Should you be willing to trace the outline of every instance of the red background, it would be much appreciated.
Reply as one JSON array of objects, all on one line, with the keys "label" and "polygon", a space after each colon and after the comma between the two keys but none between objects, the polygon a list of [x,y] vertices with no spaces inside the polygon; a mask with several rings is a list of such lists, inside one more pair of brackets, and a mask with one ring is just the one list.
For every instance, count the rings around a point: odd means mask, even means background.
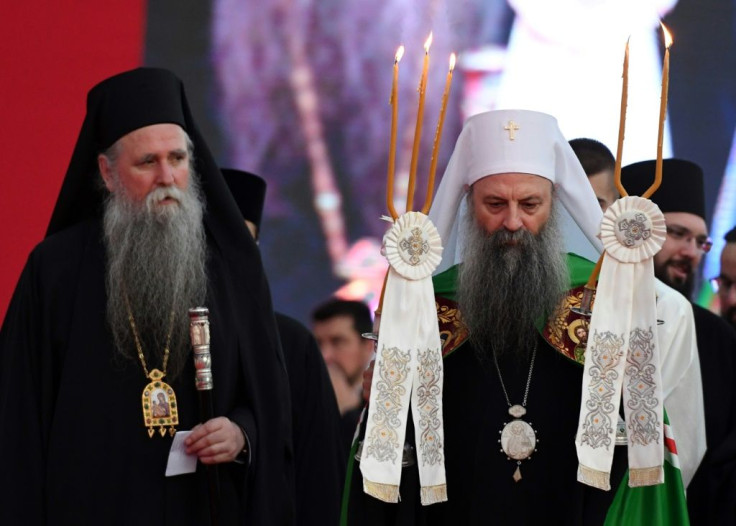
[{"label": "red background", "polygon": [[13,290],[29,252],[43,237],[85,113],[86,92],[94,83],[117,72],[142,64],[145,8],[145,0],[108,0],[104,2],[85,0],[74,2],[74,9],[66,2],[51,2],[40,0],[25,0],[21,2],[5,2],[0,23],[0,70],[3,74],[0,86],[0,141],[3,153],[0,158],[0,319],[4,317]]}]

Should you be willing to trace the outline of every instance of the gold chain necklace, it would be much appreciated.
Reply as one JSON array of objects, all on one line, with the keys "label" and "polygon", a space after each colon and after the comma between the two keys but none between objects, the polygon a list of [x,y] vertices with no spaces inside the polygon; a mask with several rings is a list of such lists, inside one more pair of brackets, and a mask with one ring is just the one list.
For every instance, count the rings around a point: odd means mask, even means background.
[{"label": "gold chain necklace", "polygon": [[[146,377],[150,377],[147,367],[141,343],[138,334],[134,318],[126,297],[126,302],[128,318],[132,331],[139,358]],[[165,376],[170,352],[170,343],[172,334],[174,317],[173,309],[170,316],[169,329],[165,346],[162,368],[162,376]]]},{"label": "gold chain necklace", "polygon": [[165,435],[168,427],[168,431],[171,437],[177,432],[175,427],[178,423],[178,406],[176,400],[176,396],[172,387],[161,379],[165,377],[170,351],[170,345],[174,320],[174,310],[171,311],[169,327],[165,348],[162,367],[163,371],[155,368],[149,373],[137,329],[127,295],[124,293],[128,317],[140,361],[145,375],[151,381],[145,387],[142,394],[142,406],[144,423],[148,430],[149,437],[153,437],[157,426],[161,437]]}]

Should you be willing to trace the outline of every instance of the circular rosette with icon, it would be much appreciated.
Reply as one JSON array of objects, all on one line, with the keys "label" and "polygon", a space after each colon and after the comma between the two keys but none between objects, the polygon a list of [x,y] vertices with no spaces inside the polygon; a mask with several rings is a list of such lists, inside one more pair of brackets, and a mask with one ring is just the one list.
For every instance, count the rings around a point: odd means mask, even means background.
[{"label": "circular rosette with icon", "polygon": [[621,263],[637,263],[650,258],[659,251],[665,239],[666,230],[664,217],[658,206],[648,199],[635,196],[627,196],[618,200],[608,208],[603,217],[600,230],[600,237],[606,252]]},{"label": "circular rosette with icon", "polygon": [[436,268],[441,259],[442,249],[441,239],[436,228],[427,216],[419,212],[407,212],[396,219],[393,225],[384,236],[384,253],[389,263],[394,270],[403,277],[410,280],[417,280],[429,277]]}]

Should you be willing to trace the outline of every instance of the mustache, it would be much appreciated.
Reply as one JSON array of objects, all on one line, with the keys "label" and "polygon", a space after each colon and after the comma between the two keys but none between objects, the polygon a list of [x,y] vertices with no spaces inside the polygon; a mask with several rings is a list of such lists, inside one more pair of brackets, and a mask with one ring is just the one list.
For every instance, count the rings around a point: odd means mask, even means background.
[{"label": "mustache", "polygon": [[145,202],[147,207],[149,207],[155,203],[163,200],[169,198],[175,199],[176,201],[180,202],[185,194],[182,190],[173,185],[169,186],[158,187],[147,194]]},{"label": "mustache", "polygon": [[487,235],[490,243],[496,248],[504,248],[506,249],[517,246],[521,248],[527,247],[533,242],[534,238],[533,234],[527,230],[523,229],[512,231],[502,228],[502,229]]},{"label": "mustache", "polygon": [[686,259],[676,258],[670,258],[665,264],[668,266],[676,266],[680,267],[688,272],[692,272],[693,267],[692,262]]}]

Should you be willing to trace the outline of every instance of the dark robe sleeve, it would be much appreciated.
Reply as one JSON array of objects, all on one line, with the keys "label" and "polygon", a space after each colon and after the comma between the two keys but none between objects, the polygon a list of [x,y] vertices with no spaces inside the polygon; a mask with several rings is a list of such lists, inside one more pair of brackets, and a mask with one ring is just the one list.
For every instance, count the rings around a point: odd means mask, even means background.
[{"label": "dark robe sleeve", "polygon": [[236,407],[228,416],[228,418],[237,424],[245,433],[247,457],[247,461],[240,459],[244,464],[249,465],[252,457],[252,452],[257,448],[257,437],[258,435],[254,416],[250,410],[246,407]]},{"label": "dark robe sleeve", "polygon": [[46,476],[47,446],[53,417],[61,357],[54,343],[62,338],[67,326],[74,294],[68,287],[69,281],[60,280],[58,276],[77,265],[77,259],[85,247],[65,237],[66,251],[49,266],[45,250],[36,249],[31,253],[17,285],[0,332],[0,449],[3,453],[3,461],[0,470],[0,524],[40,524],[45,522],[46,498],[45,480]]},{"label": "dark robe sleeve", "polygon": [[338,523],[342,485],[344,477],[347,454],[341,441],[339,412],[333,389],[323,360],[315,340],[307,328],[287,316],[277,313],[276,318],[287,367],[292,397],[292,405],[296,485],[296,516],[298,525],[333,525]]},{"label": "dark robe sleeve", "polygon": [[38,311],[30,265],[26,265],[11,302],[0,335],[0,353],[2,366],[0,373],[0,450],[4,451],[3,467],[0,471],[0,501],[0,524],[11,524],[25,522],[32,524],[44,523],[44,493],[43,482],[45,454],[41,438],[44,425],[41,416],[42,401],[37,387],[40,383],[41,373],[37,366],[38,359],[36,337],[39,333],[39,318],[33,313]]},{"label": "dark robe sleeve", "polygon": [[689,516],[692,526],[716,524],[736,524],[736,332],[722,318],[694,304],[693,308],[702,378],[705,415],[707,451],[687,490]]}]

